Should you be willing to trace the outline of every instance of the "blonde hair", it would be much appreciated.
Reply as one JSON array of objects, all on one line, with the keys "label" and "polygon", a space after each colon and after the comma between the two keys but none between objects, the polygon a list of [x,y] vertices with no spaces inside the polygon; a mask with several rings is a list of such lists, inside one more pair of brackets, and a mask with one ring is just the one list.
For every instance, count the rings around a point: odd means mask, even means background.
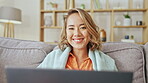
[{"label": "blonde hair", "polygon": [[59,48],[62,50],[64,50],[66,47],[71,46],[68,42],[67,40],[66,29],[67,24],[67,20],[70,15],[74,13],[78,13],[84,22],[84,23],[86,26],[88,30],[88,32],[90,35],[91,40],[90,41],[87,46],[88,46],[88,48],[92,49],[90,50],[95,50],[96,49],[100,50],[101,46],[99,33],[98,32],[99,28],[94,22],[91,17],[87,12],[83,10],[78,8],[73,8],[75,9],[70,9],[68,12],[68,14],[65,20],[65,24],[63,28],[62,29],[61,36],[60,34],[61,38],[60,36]]}]

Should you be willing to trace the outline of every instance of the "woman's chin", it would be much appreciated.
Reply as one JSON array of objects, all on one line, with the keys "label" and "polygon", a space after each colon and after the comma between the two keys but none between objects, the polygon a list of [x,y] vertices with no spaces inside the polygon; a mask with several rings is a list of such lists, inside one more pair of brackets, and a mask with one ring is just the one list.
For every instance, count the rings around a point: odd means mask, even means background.
[{"label": "woman's chin", "polygon": [[75,49],[79,49],[79,50],[87,48],[85,47],[87,46],[76,45],[72,47]]}]

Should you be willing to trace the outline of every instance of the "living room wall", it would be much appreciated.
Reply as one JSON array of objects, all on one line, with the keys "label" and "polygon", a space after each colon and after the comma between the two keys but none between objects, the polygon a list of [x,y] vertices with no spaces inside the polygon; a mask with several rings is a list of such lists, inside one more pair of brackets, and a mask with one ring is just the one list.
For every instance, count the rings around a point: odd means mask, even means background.
[{"label": "living room wall", "polygon": [[[39,0],[0,0],[0,6],[8,6],[18,8],[22,10],[22,24],[15,25],[15,38],[19,39],[30,40],[34,40],[38,41],[39,39],[39,9],[40,11],[39,4]],[[3,25],[1,22],[0,27],[0,36],[3,37]]]}]

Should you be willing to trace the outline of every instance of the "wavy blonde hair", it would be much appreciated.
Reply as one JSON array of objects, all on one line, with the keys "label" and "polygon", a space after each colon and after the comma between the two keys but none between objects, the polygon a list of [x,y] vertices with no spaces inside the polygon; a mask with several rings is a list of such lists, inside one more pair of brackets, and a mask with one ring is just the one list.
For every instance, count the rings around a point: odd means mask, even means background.
[{"label": "wavy blonde hair", "polygon": [[94,22],[91,17],[87,12],[83,10],[78,8],[73,8],[75,9],[70,9],[68,12],[68,14],[66,18],[65,17],[64,27],[63,27],[61,32],[59,45],[58,45],[61,50],[64,50],[66,47],[71,46],[68,42],[67,39],[66,28],[67,24],[67,20],[70,15],[74,13],[78,13],[83,21],[84,21],[84,23],[86,26],[88,30],[88,32],[90,35],[91,40],[90,41],[87,46],[89,48],[92,50],[98,49],[99,51],[101,47],[99,32],[98,34],[99,28]]}]

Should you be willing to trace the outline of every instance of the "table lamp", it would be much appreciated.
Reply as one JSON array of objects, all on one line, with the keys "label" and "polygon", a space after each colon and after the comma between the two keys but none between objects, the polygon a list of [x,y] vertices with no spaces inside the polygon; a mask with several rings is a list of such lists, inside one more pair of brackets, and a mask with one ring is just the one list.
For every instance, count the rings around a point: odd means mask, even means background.
[{"label": "table lamp", "polygon": [[16,8],[10,7],[0,7],[0,22],[4,23],[4,37],[9,37],[14,38],[14,24],[21,24],[21,10]]}]

